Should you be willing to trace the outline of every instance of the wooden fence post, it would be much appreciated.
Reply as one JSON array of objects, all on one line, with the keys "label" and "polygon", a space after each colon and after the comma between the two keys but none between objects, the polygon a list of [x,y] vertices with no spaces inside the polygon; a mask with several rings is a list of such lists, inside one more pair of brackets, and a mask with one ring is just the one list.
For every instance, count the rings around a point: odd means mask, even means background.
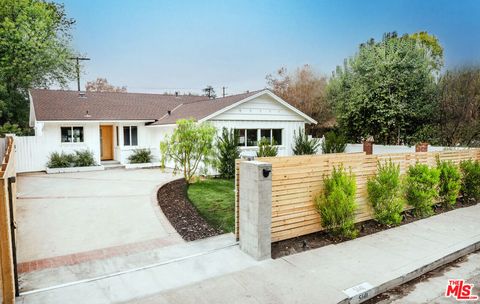
[{"label": "wooden fence post", "polygon": [[9,206],[8,201],[7,180],[3,178],[0,178],[0,256],[2,281],[3,303],[7,304],[11,304],[15,303],[15,294],[14,271],[12,250]]}]

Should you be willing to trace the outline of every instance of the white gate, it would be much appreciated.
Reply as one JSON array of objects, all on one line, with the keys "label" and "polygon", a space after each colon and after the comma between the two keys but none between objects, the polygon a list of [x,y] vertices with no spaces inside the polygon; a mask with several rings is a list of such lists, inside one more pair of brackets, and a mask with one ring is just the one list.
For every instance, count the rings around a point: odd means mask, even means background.
[{"label": "white gate", "polygon": [[46,165],[50,151],[48,145],[45,145],[45,142],[42,143],[42,139],[45,137],[35,136],[16,136],[15,139],[16,163],[16,170],[18,173],[23,172],[28,172],[41,171],[46,170]]}]

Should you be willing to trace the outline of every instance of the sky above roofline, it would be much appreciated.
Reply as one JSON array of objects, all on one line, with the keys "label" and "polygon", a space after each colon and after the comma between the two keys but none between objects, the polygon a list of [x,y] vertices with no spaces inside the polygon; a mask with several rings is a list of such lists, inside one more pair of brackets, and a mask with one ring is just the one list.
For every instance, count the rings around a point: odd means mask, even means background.
[{"label": "sky above roofline", "polygon": [[[126,85],[129,92],[172,93],[176,91],[198,93],[207,85],[212,85],[220,96],[224,85],[228,95],[266,87],[265,76],[283,66],[291,70],[308,63],[318,72],[328,75],[348,57],[355,53],[359,44],[371,38],[380,39],[385,32],[396,31],[400,34],[427,31],[437,36],[445,49],[445,68],[454,68],[459,66],[480,63],[480,1],[472,0],[453,1],[439,0],[411,1],[407,0],[333,1],[216,1],[161,1],[65,0],[64,4],[69,17],[77,20],[73,33],[75,50],[91,58],[83,67],[82,86],[89,80],[104,76],[111,83],[118,86]],[[74,90],[77,84],[73,81],[69,87]]]}]

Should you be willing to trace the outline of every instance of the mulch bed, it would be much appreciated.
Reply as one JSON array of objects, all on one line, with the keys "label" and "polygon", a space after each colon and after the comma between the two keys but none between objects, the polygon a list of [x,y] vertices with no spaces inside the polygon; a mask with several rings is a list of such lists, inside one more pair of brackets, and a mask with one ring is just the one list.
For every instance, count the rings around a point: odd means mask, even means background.
[{"label": "mulch bed", "polygon": [[185,241],[190,241],[223,234],[222,230],[210,226],[198,212],[189,200],[187,194],[187,184],[184,179],[180,179],[171,182],[164,185],[158,190],[157,197],[159,205],[165,215],[176,230],[182,237]]},{"label": "mulch bed", "polygon": [[[332,235],[325,231],[322,231],[294,238],[273,243],[271,253],[274,259],[293,254],[333,244],[336,244],[350,240],[342,237]],[[391,226],[386,226],[380,224],[374,220],[368,220],[355,225],[358,232],[358,237],[361,237],[389,229],[394,228]],[[448,209],[440,205],[435,205],[434,208],[435,215],[450,211],[455,209],[467,207],[475,205],[475,201],[466,202],[459,200],[453,209]],[[422,219],[414,216],[412,210],[403,211],[403,220],[399,226],[403,225]]]}]

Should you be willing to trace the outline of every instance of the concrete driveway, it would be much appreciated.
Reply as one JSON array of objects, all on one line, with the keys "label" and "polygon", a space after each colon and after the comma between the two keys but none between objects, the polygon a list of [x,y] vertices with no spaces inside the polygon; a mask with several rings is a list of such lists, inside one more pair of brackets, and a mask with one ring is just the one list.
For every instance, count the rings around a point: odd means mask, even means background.
[{"label": "concrete driveway", "polygon": [[116,169],[103,171],[57,174],[38,173],[18,175],[18,195],[16,211],[17,231],[17,255],[21,273],[66,264],[72,264],[86,260],[160,247],[183,242],[160,210],[156,202],[156,192],[158,186],[176,178],[169,172],[163,172],[159,169],[143,169],[135,170]]}]

